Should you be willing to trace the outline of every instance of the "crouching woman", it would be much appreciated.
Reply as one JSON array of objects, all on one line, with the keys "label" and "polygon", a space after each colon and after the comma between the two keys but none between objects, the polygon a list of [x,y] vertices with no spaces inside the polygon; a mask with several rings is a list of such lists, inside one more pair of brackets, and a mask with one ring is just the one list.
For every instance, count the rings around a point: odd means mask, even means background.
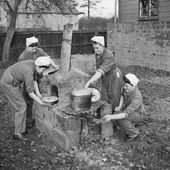
[{"label": "crouching woman", "polygon": [[13,138],[15,139],[26,140],[23,136],[23,134],[26,130],[26,110],[27,106],[23,96],[22,89],[20,88],[20,84],[24,82],[26,86],[26,90],[31,98],[35,101],[42,105],[46,105],[42,101],[42,97],[39,91],[38,85],[37,82],[37,76],[38,74],[42,74],[43,71],[50,66],[50,59],[47,57],[40,57],[35,60],[35,61],[31,60],[27,60],[15,63],[6,69],[3,75],[0,83],[1,83],[2,90],[3,90],[6,96],[13,107],[15,111],[15,130]]},{"label": "crouching woman", "polygon": [[127,141],[131,141],[135,139],[139,135],[139,131],[136,127],[136,126],[139,122],[143,120],[144,116],[146,113],[144,108],[142,96],[137,86],[139,81],[139,80],[134,74],[128,73],[127,75],[123,77],[124,82],[124,86],[120,102],[119,106],[115,108],[116,113],[112,115],[107,115],[103,117],[104,121],[116,120],[116,121],[121,128],[125,133],[127,137],[126,140]]}]

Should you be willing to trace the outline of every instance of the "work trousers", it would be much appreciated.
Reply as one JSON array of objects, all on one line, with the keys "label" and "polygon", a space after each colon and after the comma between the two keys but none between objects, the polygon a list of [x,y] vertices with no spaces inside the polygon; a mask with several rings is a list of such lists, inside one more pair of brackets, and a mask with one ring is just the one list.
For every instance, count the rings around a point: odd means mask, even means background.
[{"label": "work trousers", "polygon": [[22,85],[22,90],[23,96],[27,105],[26,116],[26,127],[32,127],[33,122],[34,118],[32,111],[33,105],[33,100],[26,91],[26,86],[24,82]]},{"label": "work trousers", "polygon": [[120,126],[123,131],[130,137],[133,137],[139,134],[139,131],[136,127],[137,124],[143,120],[143,115],[142,115],[137,112],[130,114],[128,117],[123,119],[117,120],[117,122]]},{"label": "work trousers", "polygon": [[118,68],[111,70],[111,71],[102,77],[102,92],[101,90],[102,96],[102,100],[103,100],[112,105],[112,109],[114,112],[115,106],[116,108],[119,104],[121,96],[121,92],[123,83],[123,79],[122,74],[119,68]]},{"label": "work trousers", "polygon": [[19,87],[19,83],[18,85],[15,79],[14,79],[9,70],[6,70],[3,75],[1,81],[1,86],[6,96],[11,104],[15,110],[15,134],[17,134],[25,132],[26,128],[26,112],[27,106],[22,93],[21,89]]}]

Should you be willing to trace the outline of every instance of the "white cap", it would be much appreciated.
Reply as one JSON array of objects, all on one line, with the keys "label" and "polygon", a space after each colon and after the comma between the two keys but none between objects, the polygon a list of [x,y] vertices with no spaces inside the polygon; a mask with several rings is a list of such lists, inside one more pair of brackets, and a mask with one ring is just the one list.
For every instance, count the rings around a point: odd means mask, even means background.
[{"label": "white cap", "polygon": [[34,37],[26,38],[26,45],[28,48],[31,44],[35,43],[38,43],[38,39],[33,36]]},{"label": "white cap", "polygon": [[100,45],[105,46],[104,37],[102,36],[95,36],[91,38],[91,42],[92,41],[99,43]]},{"label": "white cap", "polygon": [[137,85],[139,81],[139,80],[134,74],[128,73],[125,77],[128,79],[133,86],[137,86]]},{"label": "white cap", "polygon": [[51,62],[50,56],[42,56],[38,57],[35,61],[35,65],[38,66],[48,66],[52,63]]}]

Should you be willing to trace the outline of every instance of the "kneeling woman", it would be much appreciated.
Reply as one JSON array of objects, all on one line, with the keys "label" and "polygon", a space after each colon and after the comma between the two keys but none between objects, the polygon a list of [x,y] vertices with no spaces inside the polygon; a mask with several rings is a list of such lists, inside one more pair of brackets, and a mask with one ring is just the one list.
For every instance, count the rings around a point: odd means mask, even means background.
[{"label": "kneeling woman", "polygon": [[50,59],[47,57],[40,57],[35,60],[35,61],[31,60],[27,60],[16,63],[7,68],[4,73],[1,80],[1,86],[6,96],[11,104],[15,110],[15,126],[14,139],[18,139],[25,140],[25,139],[22,134],[25,132],[26,128],[26,110],[27,106],[23,96],[20,86],[23,81],[26,85],[26,90],[31,98],[35,101],[42,105],[46,105],[41,101],[42,97],[39,91],[38,85],[37,82],[37,76],[38,74],[42,74],[43,71],[50,66]]},{"label": "kneeling woman", "polygon": [[127,141],[129,141],[134,140],[139,134],[139,130],[134,126],[138,123],[144,118],[145,110],[144,108],[142,96],[137,86],[139,80],[134,74],[128,73],[123,79],[125,84],[123,90],[122,95],[119,106],[115,108],[116,113],[112,115],[105,115],[107,116],[103,117],[104,121],[117,120],[117,122],[120,126],[127,136]]}]

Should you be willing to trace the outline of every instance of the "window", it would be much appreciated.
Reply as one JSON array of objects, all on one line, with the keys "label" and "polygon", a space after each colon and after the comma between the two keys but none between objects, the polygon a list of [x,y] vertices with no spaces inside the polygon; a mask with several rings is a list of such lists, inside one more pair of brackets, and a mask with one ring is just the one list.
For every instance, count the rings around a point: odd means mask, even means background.
[{"label": "window", "polygon": [[158,19],[159,13],[159,0],[139,0],[139,19],[141,20]]}]

